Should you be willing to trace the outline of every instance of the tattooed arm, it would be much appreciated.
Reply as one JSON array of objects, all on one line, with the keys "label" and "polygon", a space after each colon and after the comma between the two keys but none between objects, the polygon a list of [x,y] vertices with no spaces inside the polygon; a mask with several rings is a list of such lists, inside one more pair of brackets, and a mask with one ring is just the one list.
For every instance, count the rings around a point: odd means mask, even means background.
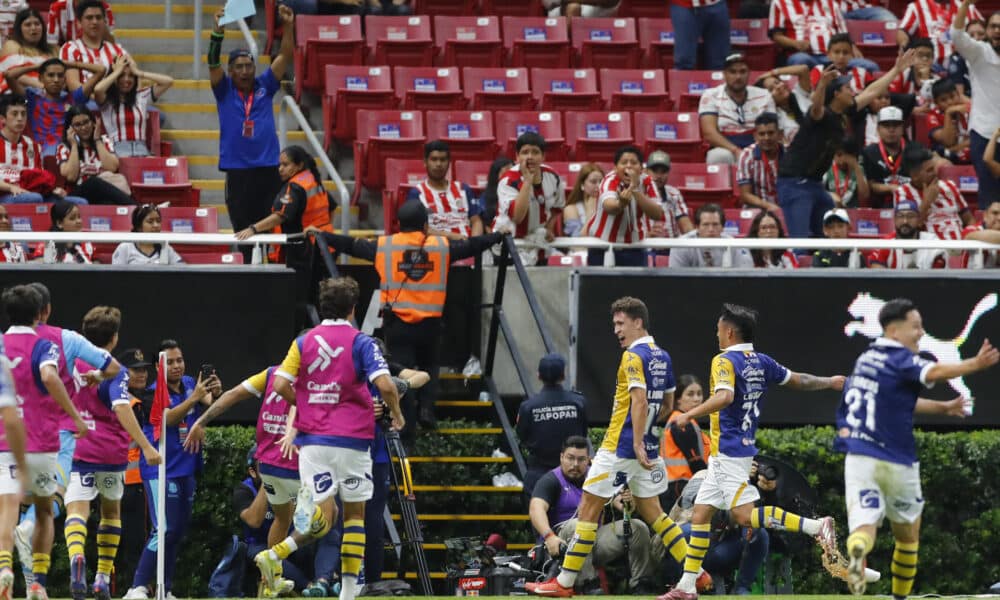
[{"label": "tattooed arm", "polygon": [[831,389],[839,391],[843,389],[845,377],[840,375],[828,377],[823,377],[805,373],[797,373],[793,372],[786,384],[791,388],[803,391],[813,391]]}]

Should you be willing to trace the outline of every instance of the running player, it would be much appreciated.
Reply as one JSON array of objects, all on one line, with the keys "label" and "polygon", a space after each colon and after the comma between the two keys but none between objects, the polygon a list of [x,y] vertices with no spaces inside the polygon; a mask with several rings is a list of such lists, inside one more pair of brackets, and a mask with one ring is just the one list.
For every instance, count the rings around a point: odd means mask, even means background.
[{"label": "running player", "polygon": [[1,341],[0,342],[0,417],[2,424],[0,431],[0,599],[11,600],[14,581],[12,549],[13,545],[13,530],[17,522],[19,507],[21,485],[20,478],[28,472],[25,460],[26,433],[21,417],[16,392]]},{"label": "running player", "polygon": [[87,433],[87,427],[72,403],[60,378],[58,368],[61,357],[59,347],[38,335],[34,329],[42,307],[42,296],[29,285],[17,285],[5,291],[2,298],[10,326],[3,336],[4,347],[10,363],[26,427],[27,437],[26,452],[27,473],[23,477],[24,491],[33,495],[33,503],[36,509],[36,522],[32,539],[32,559],[34,580],[28,588],[27,600],[47,600],[45,585],[51,561],[51,552],[54,534],[53,501],[57,486],[57,454],[59,450],[59,424],[63,411],[72,417],[78,438]]},{"label": "running player", "polygon": [[682,577],[676,587],[658,600],[693,600],[697,598],[696,579],[709,546],[712,515],[718,510],[729,510],[733,521],[744,527],[777,529],[805,533],[815,537],[825,551],[832,551],[836,544],[833,518],[813,519],[803,517],[774,506],[753,507],[760,496],[756,487],[748,484],[750,469],[756,452],[755,440],[761,405],[770,384],[787,385],[802,392],[828,389],[841,390],[844,384],[844,376],[821,377],[791,371],[765,354],[756,352],[753,345],[757,320],[757,311],[734,304],[724,304],[717,326],[717,335],[721,352],[712,360],[710,385],[711,397],[700,405],[678,416],[674,422],[682,428],[698,417],[711,414],[711,454],[705,479],[695,500],[688,552]]},{"label": "running player", "polygon": [[[679,563],[689,551],[680,527],[665,514],[659,502],[659,496],[668,486],[663,459],[658,456],[658,440],[651,428],[671,411],[675,384],[670,355],[657,345],[649,332],[649,312],[642,300],[624,296],[611,305],[614,332],[624,350],[618,371],[613,411],[607,432],[584,481],[575,534],[568,547],[558,576],[541,583],[526,583],[526,590],[539,596],[568,597],[573,596],[573,585],[595,542],[599,516],[604,506],[623,482],[619,474],[624,473],[640,516],[661,539],[665,547]],[[703,580],[711,581],[706,572]]]},{"label": "running player", "polygon": [[[129,444],[133,439],[142,450],[148,464],[157,465],[162,460],[157,451],[144,435],[131,407],[131,398],[128,390],[129,370],[123,369],[113,378],[91,386],[91,365],[78,358],[74,367],[74,403],[90,430],[89,434],[75,445],[71,474],[65,497],[67,515],[64,528],[70,564],[71,594],[74,600],[83,600],[86,596],[86,565],[84,553],[91,502],[100,495],[100,520],[97,531],[98,564],[93,587],[94,597],[98,600],[110,600],[110,575],[121,537],[121,501],[124,491],[124,472],[127,465]],[[119,308],[98,305],[89,311],[83,318],[82,331],[89,342],[109,353],[117,346],[121,317]]]},{"label": "running player", "polygon": [[374,408],[367,382],[375,385],[389,408],[394,428],[401,429],[405,422],[400,410],[397,389],[390,375],[388,366],[374,340],[354,328],[350,323],[360,294],[358,282],[346,277],[321,281],[319,295],[319,310],[325,321],[293,341],[274,381],[274,389],[287,401],[297,407],[296,423],[301,483],[293,517],[295,532],[271,548],[258,553],[255,560],[271,594],[277,591],[282,571],[281,562],[301,545],[309,544],[323,536],[336,521],[335,495],[343,502],[344,535],[341,550],[342,577],[341,600],[354,600],[365,546],[364,507],[373,494],[371,446],[374,435]]},{"label": "running player", "polygon": [[920,313],[911,300],[900,298],[886,302],[877,315],[883,332],[856,361],[853,373],[847,383],[837,413],[837,435],[833,448],[845,453],[845,494],[848,516],[848,583],[853,594],[860,595],[865,591],[864,560],[873,547],[877,530],[884,517],[888,517],[895,540],[891,569],[893,597],[903,599],[911,592],[917,568],[920,520],[924,503],[913,431],[913,413],[963,415],[964,398],[942,403],[917,397],[922,386],[978,372],[997,364],[1000,354],[986,339],[976,356],[955,364],[941,364],[917,354],[919,341],[925,334]]}]

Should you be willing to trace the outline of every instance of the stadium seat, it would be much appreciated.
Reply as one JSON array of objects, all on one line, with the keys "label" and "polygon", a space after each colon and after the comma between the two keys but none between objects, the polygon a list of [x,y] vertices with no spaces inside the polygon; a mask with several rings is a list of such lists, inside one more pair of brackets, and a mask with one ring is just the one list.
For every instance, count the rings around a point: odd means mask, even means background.
[{"label": "stadium seat", "polygon": [[296,98],[300,98],[304,90],[318,92],[324,88],[323,78],[325,74],[324,66],[329,64],[342,65],[363,65],[365,58],[365,49],[360,16],[322,16],[296,15],[296,46],[294,54],[294,62],[296,85]]},{"label": "stadium seat", "polygon": [[512,16],[515,17],[537,17],[545,15],[542,0],[518,0],[514,1],[506,0],[482,0],[480,14],[493,15],[504,17]]},{"label": "stadium seat", "polygon": [[620,147],[631,144],[633,139],[630,112],[578,112],[572,111],[564,114],[565,127],[567,142],[571,148],[574,160],[579,161],[594,161],[613,162],[615,151]]},{"label": "stadium seat", "polygon": [[[171,206],[160,209],[162,220],[162,231],[176,233],[218,233],[218,215],[216,207],[175,207]],[[174,249],[188,262],[192,262],[195,257],[206,255],[218,259],[222,255],[227,254],[229,249],[228,245],[180,244],[173,244]]]},{"label": "stadium seat", "polygon": [[848,209],[848,213],[851,218],[851,226],[850,237],[865,238],[875,238],[892,234],[895,230],[893,209],[858,208],[856,209]]},{"label": "stadium seat", "polygon": [[172,148],[173,142],[169,141],[163,141],[161,134],[161,111],[157,108],[153,106],[149,106],[147,110],[147,132],[148,148],[153,156],[168,156],[172,155]]},{"label": "stadium seat", "polygon": [[654,68],[671,69],[674,65],[674,37],[673,24],[669,19],[661,18],[638,18],[637,23],[639,43],[643,54],[642,61],[642,66],[646,68]]},{"label": "stadium seat", "polygon": [[775,64],[776,47],[774,41],[768,36],[768,19],[732,19],[730,25],[730,41],[733,51],[740,51],[746,56],[748,65],[751,70],[759,70],[764,71],[772,69]]},{"label": "stadium seat", "polygon": [[80,205],[80,210],[84,231],[99,232],[110,232],[114,231],[125,232],[132,231],[131,214],[134,208],[133,206],[93,205]]},{"label": "stadium seat", "polygon": [[724,83],[723,73],[719,71],[677,70],[672,68],[668,73],[668,88],[676,110],[685,111],[697,111],[701,94],[706,90]]},{"label": "stadium seat", "polygon": [[265,40],[263,54],[270,56],[274,42],[278,39],[281,30],[278,26],[277,19],[277,4],[276,0],[264,0],[265,26]]},{"label": "stadium seat", "polygon": [[647,156],[654,150],[663,150],[669,153],[672,160],[679,162],[699,162],[705,159],[705,146],[702,141],[698,114],[694,112],[640,112],[633,114],[635,141]]},{"label": "stadium seat", "polygon": [[388,158],[419,159],[423,157],[423,146],[426,141],[423,124],[423,115],[420,111],[370,110],[361,109],[357,114],[357,138],[354,148],[355,179],[356,183],[353,201],[357,201],[364,187],[380,189],[385,186],[385,163]]},{"label": "stadium seat", "polygon": [[571,38],[573,47],[577,52],[577,66],[588,68],[611,68],[632,69],[639,68],[641,55],[635,28],[635,20],[628,18],[588,18],[586,19],[575,19],[571,28]]},{"label": "stadium seat", "polygon": [[800,269],[805,268],[811,268],[812,266],[813,256],[810,254],[797,255],[796,259],[798,263]]},{"label": "stadium seat", "polygon": [[119,163],[119,172],[125,176],[129,183],[133,198],[140,204],[148,203],[157,204],[169,201],[172,206],[198,206],[200,198],[200,191],[193,187],[189,179],[188,163],[186,157],[138,157],[120,158]]},{"label": "stadium seat", "polygon": [[546,258],[548,266],[557,266],[574,267],[585,266],[585,260],[583,256],[577,255],[551,255]]},{"label": "stadium seat", "polygon": [[559,112],[509,111],[496,111],[495,116],[495,134],[502,154],[512,158],[516,155],[515,145],[517,137],[524,133],[531,131],[541,134],[546,142],[546,150],[545,155],[548,160],[568,160],[568,149],[563,131],[562,116]]},{"label": "stadium seat", "polygon": [[437,64],[445,66],[471,67],[500,67],[503,63],[503,47],[499,29],[499,20],[494,16],[434,16],[435,41],[437,48]]},{"label": "stadium seat", "polygon": [[861,50],[865,57],[877,63],[882,71],[888,71],[894,64],[899,50],[896,40],[896,34],[898,27],[898,23],[891,21],[887,22],[850,19],[846,21],[848,33],[857,46]]},{"label": "stadium seat", "polygon": [[661,17],[668,12],[667,8],[662,0],[621,0],[617,13],[617,17],[646,18],[652,18]]},{"label": "stadium seat", "polygon": [[496,68],[466,67],[462,70],[463,88],[470,110],[529,110],[534,108],[535,101],[531,94],[527,68],[506,67]]},{"label": "stadium seat", "polygon": [[975,209],[978,207],[978,192],[979,188],[977,175],[972,165],[954,165],[940,168],[939,173],[939,177],[943,179],[952,179],[959,187],[959,189],[970,208]]},{"label": "stadium seat", "polygon": [[930,128],[928,118],[928,114],[926,112],[920,113],[912,114],[913,124],[913,140],[925,146],[929,146],[933,143],[930,137]]},{"label": "stadium seat", "polygon": [[666,82],[663,69],[600,69],[600,86],[602,98],[610,110],[643,111],[662,111],[670,109],[670,99],[666,89]]},{"label": "stadium seat", "polygon": [[17,232],[38,231],[48,231],[51,226],[51,219],[50,215],[51,203],[40,203],[38,204],[5,204],[11,223],[12,230]]},{"label": "stadium seat", "polygon": [[562,69],[532,68],[531,73],[531,91],[541,110],[598,110],[603,108],[603,102],[598,91],[596,72],[592,69]]},{"label": "stadium seat", "polygon": [[700,163],[672,163],[668,179],[668,183],[680,190],[692,212],[696,210],[697,206],[710,202],[718,203],[724,208],[734,205],[734,184],[733,167],[729,165],[708,164]]},{"label": "stadium seat", "polygon": [[393,81],[396,94],[400,101],[401,108],[409,110],[421,110],[434,109],[441,110],[465,108],[466,100],[462,91],[458,67],[394,67],[393,72]]},{"label": "stadium seat", "polygon": [[185,262],[189,264],[221,264],[225,265],[238,264],[244,264],[244,258],[241,252],[214,252],[184,253],[178,250]]},{"label": "stadium seat", "polygon": [[452,160],[492,160],[496,157],[497,147],[493,129],[493,114],[488,111],[426,111],[426,133],[429,140],[439,139],[447,141],[450,148]]},{"label": "stadium seat", "polygon": [[426,178],[426,167],[423,160],[390,158],[386,162],[386,181],[383,193],[383,221],[385,228],[393,233],[399,230],[396,220],[396,215],[398,208],[404,201],[409,190],[414,187]]},{"label": "stadium seat", "polygon": [[505,16],[502,20],[502,30],[505,50],[508,56],[508,65],[519,67],[542,68],[569,68],[571,64],[571,48],[568,33],[568,25],[565,17],[529,17]]},{"label": "stadium seat", "polygon": [[476,15],[476,0],[414,0],[413,5],[413,10],[414,14],[423,15],[438,15],[461,16]]},{"label": "stadium seat", "polygon": [[350,66],[326,65],[325,92],[322,100],[323,104],[325,147],[330,148],[335,140],[347,141],[355,138],[356,112],[360,109],[391,109],[397,106],[398,100],[393,89],[390,67],[386,66]]},{"label": "stadium seat", "polygon": [[393,66],[419,66],[432,65],[435,52],[430,17],[415,15],[411,16],[369,16],[365,17],[366,43],[369,53],[368,64],[387,64]]},{"label": "stadium seat", "polygon": [[485,190],[492,161],[481,161],[459,160],[453,162],[453,179],[460,183],[466,184],[479,194]]}]

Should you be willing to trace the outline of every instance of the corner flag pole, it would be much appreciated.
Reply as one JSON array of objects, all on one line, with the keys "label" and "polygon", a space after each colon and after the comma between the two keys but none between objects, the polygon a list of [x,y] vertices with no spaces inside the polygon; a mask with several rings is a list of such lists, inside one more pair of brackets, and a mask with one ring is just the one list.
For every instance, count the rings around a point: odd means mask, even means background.
[{"label": "corner flag pole", "polygon": [[166,490],[167,486],[166,465],[167,461],[166,452],[167,421],[163,412],[169,405],[169,394],[166,381],[166,352],[159,352],[156,399],[154,403],[154,412],[158,412],[157,419],[153,426],[160,430],[153,435],[158,435],[158,451],[161,457],[161,461],[157,469],[158,483],[156,493],[157,550],[156,563],[156,600],[165,600],[165,546],[166,534],[168,526],[166,518]]}]

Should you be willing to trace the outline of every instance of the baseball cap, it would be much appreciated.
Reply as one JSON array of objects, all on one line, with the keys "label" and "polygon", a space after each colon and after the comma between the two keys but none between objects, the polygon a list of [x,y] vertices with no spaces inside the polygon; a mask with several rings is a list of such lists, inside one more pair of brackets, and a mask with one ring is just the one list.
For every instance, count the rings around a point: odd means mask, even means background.
[{"label": "baseball cap", "polygon": [[903,112],[900,108],[893,106],[888,106],[881,109],[878,114],[878,124],[889,122],[904,122],[904,117]]},{"label": "baseball cap", "polygon": [[726,68],[733,64],[742,63],[747,64],[746,58],[744,54],[740,52],[736,52],[726,56],[724,63],[724,68]]},{"label": "baseball cap", "polygon": [[648,155],[646,166],[650,168],[657,166],[665,167],[669,169],[671,165],[671,160],[670,155],[666,152],[661,150],[657,150]]},{"label": "baseball cap", "polygon": [[896,213],[908,211],[919,212],[919,208],[916,202],[911,200],[903,200],[898,202],[895,208]]},{"label": "baseball cap", "polygon": [[241,57],[247,57],[253,60],[253,56],[250,51],[244,48],[237,48],[232,50],[229,54],[229,63],[233,62],[237,59]]},{"label": "baseball cap", "polygon": [[851,222],[848,214],[846,210],[841,208],[835,208],[827,211],[823,216],[823,221],[824,225],[834,219],[839,220],[850,225]]},{"label": "baseball cap", "polygon": [[538,369],[539,376],[542,381],[548,383],[556,383],[564,378],[565,364],[565,360],[563,356],[557,353],[551,353],[542,357],[539,362]]},{"label": "baseball cap", "polygon": [[117,361],[127,368],[134,369],[151,366],[151,363],[146,360],[142,351],[136,348],[131,348],[125,350],[118,354]]}]

